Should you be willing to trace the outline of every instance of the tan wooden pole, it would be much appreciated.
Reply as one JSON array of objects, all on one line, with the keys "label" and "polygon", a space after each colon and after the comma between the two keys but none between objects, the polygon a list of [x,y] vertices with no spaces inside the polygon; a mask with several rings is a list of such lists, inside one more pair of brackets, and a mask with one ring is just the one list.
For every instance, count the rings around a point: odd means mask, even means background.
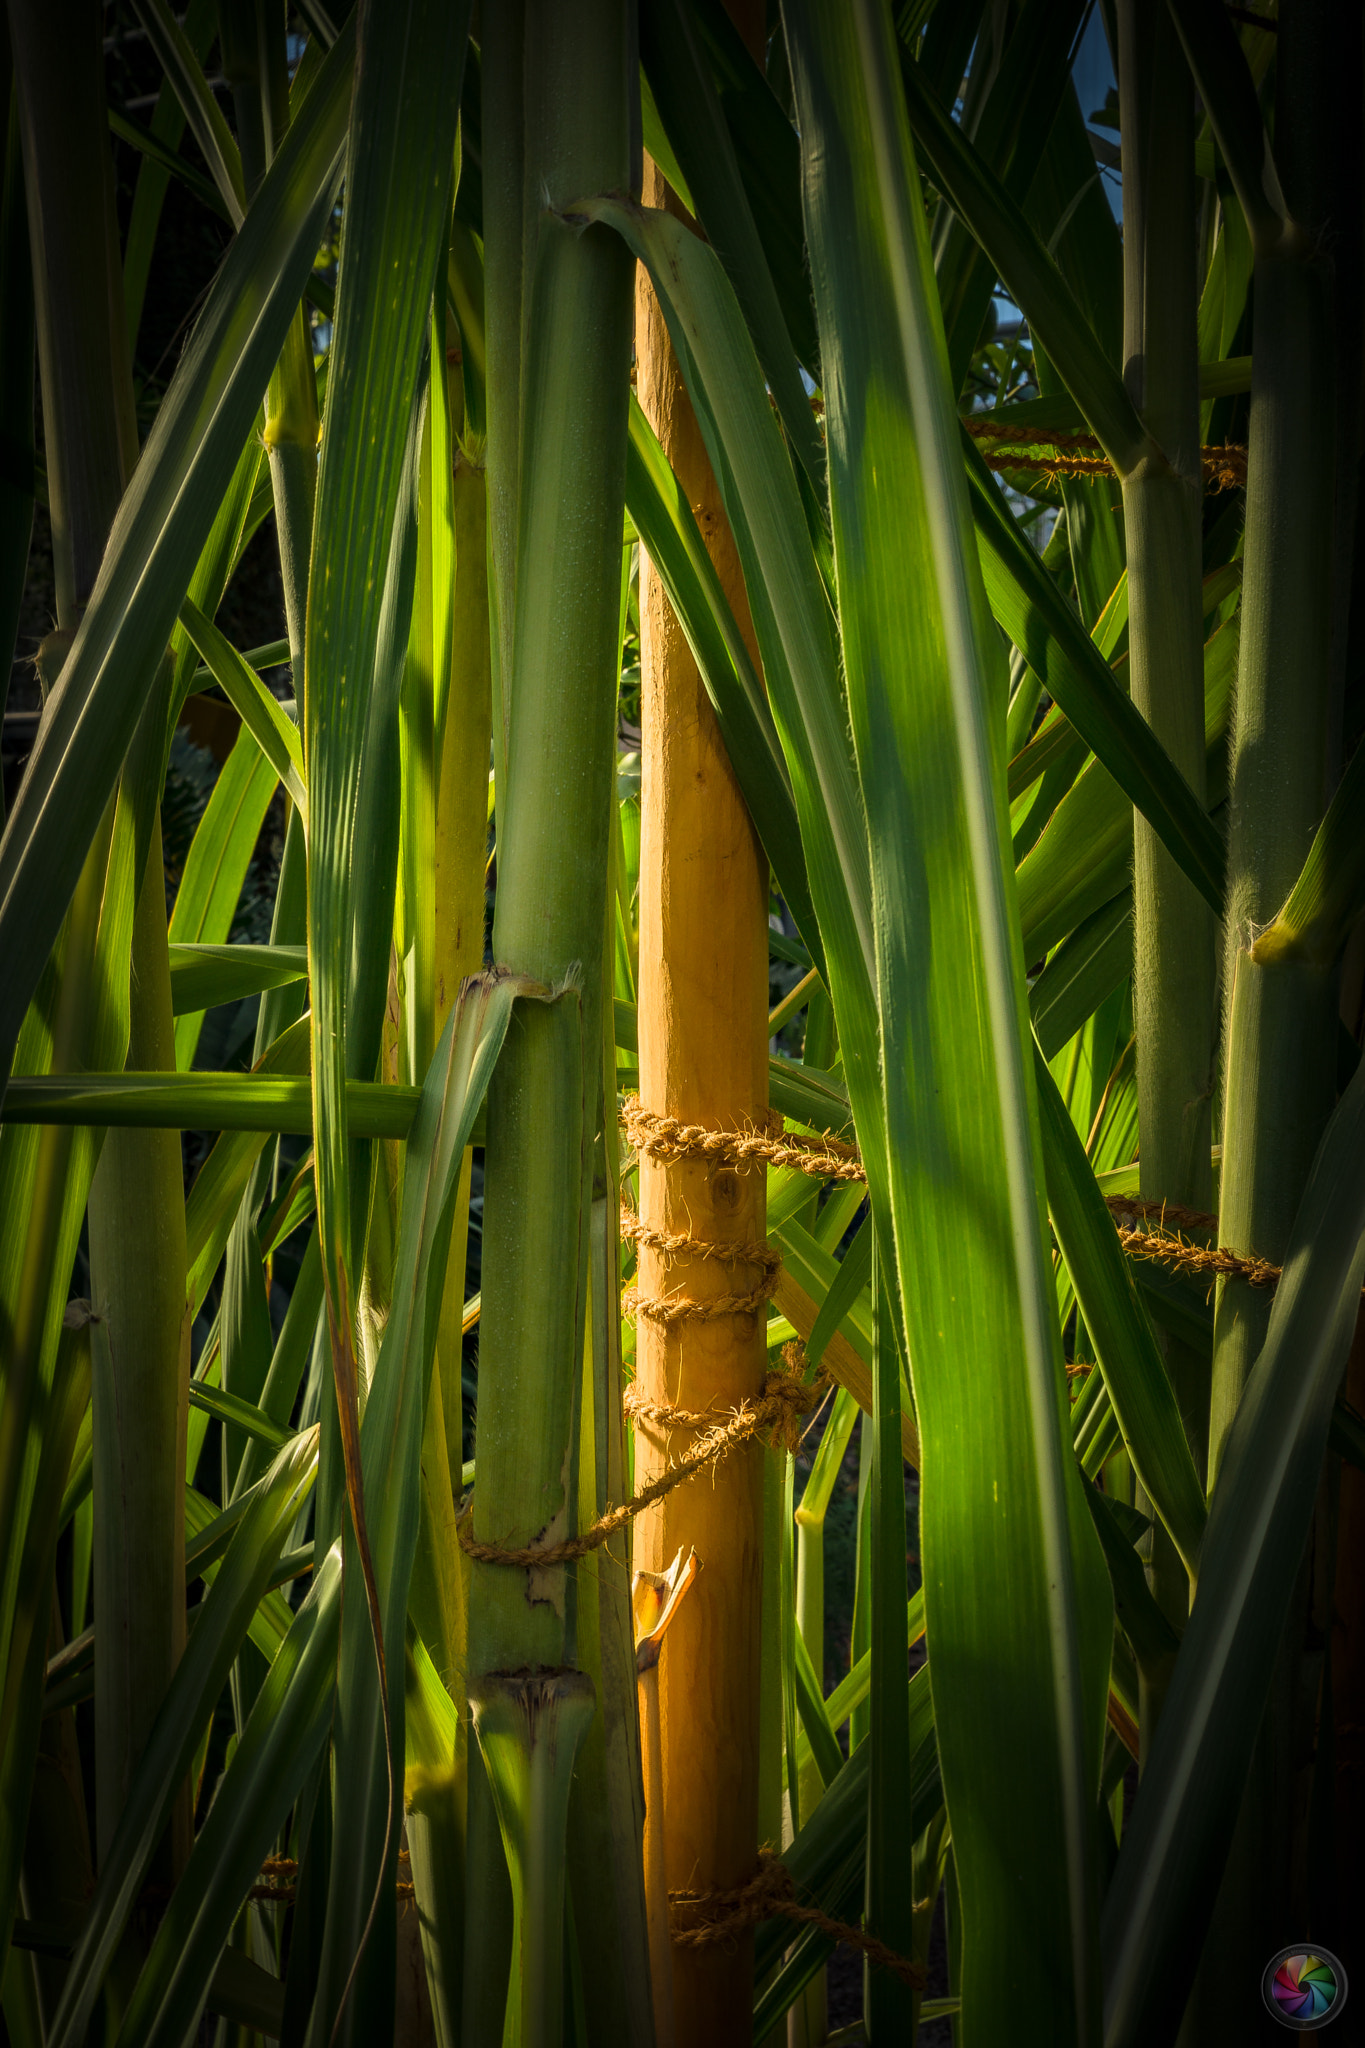
[{"label": "tan wooden pole", "polygon": [[[761,1122],[767,1107],[767,864],[729,765],[699,673],[657,578],[641,558],[642,713],[639,1036],[641,1098],[649,1109],[721,1129]],[[635,1541],[637,1566],[662,1573],[680,1549],[695,1548],[700,1571],[659,1656],[658,1699],[663,1811],[646,1813],[646,1871],[665,1870],[669,1889],[737,1886],[751,1875],[756,1861],[764,1451],[753,1443],[640,1518]],[[636,301],[637,394],[687,494],[757,666],[757,656],[734,542],[653,291],[641,272]],[[651,1400],[690,1410],[723,1412],[762,1389],[766,1363],[762,1313],[662,1325],[641,1313],[637,1334],[638,1385]],[[665,1166],[643,1160],[640,1175],[641,1219],[652,1229],[739,1244],[763,1239],[765,1224],[764,1175],[687,1161]],[[684,2048],[719,2048],[751,2040],[752,1940],[672,1951],[672,2024],[658,2030]],[[757,1287],[760,1269],[677,1254],[665,1258],[641,1247],[640,1297],[670,1294],[700,1301]],[[636,1484],[645,1483],[691,1442],[692,1431],[643,1428],[637,1436]],[[646,163],[644,202],[684,213],[656,166]],[[762,7],[730,2],[742,31],[762,27]],[[651,1897],[652,1922],[667,1903]]]}]

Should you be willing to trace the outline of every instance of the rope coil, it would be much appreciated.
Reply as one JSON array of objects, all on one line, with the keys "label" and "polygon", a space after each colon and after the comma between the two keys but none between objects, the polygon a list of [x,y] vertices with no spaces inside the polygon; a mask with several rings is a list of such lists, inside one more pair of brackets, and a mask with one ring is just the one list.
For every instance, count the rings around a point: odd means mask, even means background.
[{"label": "rope coil", "polygon": [[[622,1123],[637,1154],[668,1163],[689,1157],[738,1166],[758,1163],[794,1167],[815,1177],[866,1182],[866,1173],[856,1148],[828,1132],[812,1138],[785,1132],[779,1137],[761,1131],[727,1132],[689,1124],[645,1110],[636,1096],[623,1104]],[[1193,1273],[1241,1278],[1255,1287],[1275,1287],[1283,1269],[1263,1259],[1220,1245],[1204,1246],[1188,1243],[1183,1231],[1216,1232],[1218,1218],[1170,1202],[1111,1196],[1106,1199],[1125,1251]],[[1148,1231],[1134,1226],[1153,1217],[1176,1228]]]},{"label": "rope coil", "polygon": [[810,1138],[786,1132],[780,1115],[771,1115],[768,1130],[720,1131],[647,1110],[634,1095],[622,1105],[622,1125],[636,1154],[664,1164],[695,1157],[716,1166],[746,1167],[757,1163],[791,1167],[819,1178],[865,1182],[866,1174],[857,1149],[830,1133]]},{"label": "rope coil", "polygon": [[675,1946],[695,1948],[729,1944],[767,1918],[782,1917],[817,1929],[837,1942],[853,1947],[915,1989],[923,1989],[928,1979],[923,1966],[900,1955],[862,1928],[835,1920],[820,1909],[800,1902],[791,1873],[771,1848],[760,1849],[757,1871],[745,1884],[728,1890],[714,1889],[702,1892],[683,1890],[669,1891],[671,1937]]},{"label": "rope coil", "polygon": [[764,1241],[731,1243],[658,1230],[644,1224],[635,1212],[623,1202],[620,1212],[620,1239],[654,1251],[665,1259],[683,1256],[735,1266],[744,1265],[758,1267],[763,1276],[758,1286],[748,1292],[699,1300],[678,1296],[644,1296],[634,1287],[622,1294],[622,1314],[629,1319],[643,1315],[666,1326],[687,1322],[713,1320],[736,1314],[757,1314],[773,1298],[782,1264],[781,1253]]},{"label": "rope coil", "polygon": [[[678,1463],[622,1505],[610,1509],[586,1531],[553,1545],[532,1544],[512,1549],[477,1541],[470,1531],[471,1517],[460,1523],[457,1531],[462,1549],[476,1561],[525,1569],[544,1568],[578,1559],[600,1548],[625,1525],[668,1493],[764,1430],[770,1430],[773,1444],[790,1447],[793,1429],[799,1442],[799,1417],[811,1411],[823,1396],[824,1379],[804,1384],[788,1362],[784,1370],[768,1373],[761,1399],[742,1402],[726,1416],[693,1418],[690,1412],[649,1404],[652,1419],[667,1420],[667,1427],[705,1427],[705,1433]],[[632,1389],[623,1397],[628,1413],[632,1412]]]}]

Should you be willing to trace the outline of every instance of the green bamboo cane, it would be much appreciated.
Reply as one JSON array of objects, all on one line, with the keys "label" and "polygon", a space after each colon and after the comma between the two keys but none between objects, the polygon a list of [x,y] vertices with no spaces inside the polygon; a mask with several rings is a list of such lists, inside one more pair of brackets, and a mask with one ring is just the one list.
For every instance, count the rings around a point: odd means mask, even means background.
[{"label": "green bamboo cane", "polygon": [[[611,815],[632,274],[624,245],[555,211],[588,193],[630,187],[627,9],[620,0],[577,0],[558,6],[500,7],[506,46],[484,43],[485,93],[513,121],[524,115],[524,186],[485,184],[485,245],[489,253],[489,366],[519,345],[493,274],[522,250],[526,205],[540,207],[522,355],[521,466],[513,598],[499,553],[493,478],[507,479],[506,419],[490,401],[490,518],[499,621],[514,600],[508,662],[500,681],[506,769],[499,762],[499,873],[493,948],[497,962],[563,991],[515,1020],[488,1099],[476,1539],[506,1547],[569,1535],[576,1517],[577,1392],[585,1322],[593,1134],[601,1098],[599,1016]],[[535,1572],[478,1562],[470,1585],[470,1690],[498,1672],[562,1667],[574,1657],[573,1586],[563,1565]],[[487,1938],[479,1916],[504,1883],[486,1823],[476,1830],[478,1781],[472,1772],[465,2023],[468,2038],[489,2039],[500,2026],[508,1982],[505,1937]]]},{"label": "green bamboo cane", "polygon": [[[1124,477],[1123,496],[1129,578],[1130,666],[1133,699],[1198,796],[1204,787],[1199,435],[1192,89],[1168,11],[1154,0],[1122,0],[1120,7],[1120,108],[1125,143],[1124,322],[1125,382],[1153,446]],[[1210,912],[1143,819],[1135,814],[1135,986],[1142,1195],[1206,1210],[1210,1200],[1209,1160],[1215,989],[1214,934]],[[1206,1428],[1195,1361],[1173,1340],[1166,1351],[1198,1463],[1202,1465]],[[1152,1566],[1154,1591],[1172,1619],[1179,1621],[1189,1601],[1184,1571],[1158,1528]]]},{"label": "green bamboo cane", "polygon": [[[1312,947],[1254,948],[1295,885],[1325,807],[1328,760],[1341,740],[1331,661],[1337,408],[1332,311],[1333,261],[1323,233],[1339,199],[1333,181],[1334,77],[1340,45],[1326,9],[1293,14],[1276,51],[1275,155],[1265,140],[1251,77],[1228,34],[1215,77],[1201,38],[1185,43],[1250,226],[1254,258],[1254,337],[1239,671],[1229,762],[1228,910],[1225,949],[1223,1156],[1219,1209],[1221,1241],[1282,1265],[1313,1158],[1335,1100],[1336,989],[1332,958]],[[1294,1704],[1305,1621],[1301,1595],[1295,1601],[1188,2013],[1187,2030],[1209,2030],[1218,2014],[1254,2026],[1255,1996],[1234,1993],[1293,1909],[1288,1843],[1296,1825]],[[1244,1391],[1264,1345],[1274,1297],[1234,1277],[1220,1281],[1215,1311],[1208,1484],[1213,1488]]]},{"label": "green bamboo cane", "polygon": [[[576,1589],[577,1661],[596,1688],[598,1710],[580,1748],[569,1815],[569,1882],[572,1899],[593,1904],[575,1914],[574,1931],[588,2038],[622,2039],[650,2048],[655,2028],[643,1864],[644,1795],[631,1575],[627,1555],[603,1557],[580,1576]],[[614,1119],[606,1116],[594,1147],[588,1303],[579,1438],[578,1509],[580,1524],[588,1525],[629,1495],[622,1391],[619,1144]],[[615,1104],[617,1056],[612,1002],[617,896],[614,885],[604,894],[603,1000],[599,1050],[603,1104]],[[617,665],[625,615],[624,578]]]},{"label": "green bamboo cane", "polygon": [[[428,404],[420,461],[416,593],[400,710],[405,795],[400,858],[402,913],[394,948],[403,961],[403,1047],[412,1075],[421,1079],[459,981],[482,964],[483,839],[477,838],[464,859],[466,836],[451,841],[449,811],[463,797],[480,826],[485,820],[487,708],[461,694],[448,730],[456,762],[470,767],[443,786],[442,716],[451,709],[459,628],[486,640],[486,617],[459,619],[455,454],[443,294],[435,302]],[[421,1519],[409,1607],[452,1703],[453,1739],[444,1796],[408,1818],[408,1837],[433,2019],[440,2048],[453,2048],[459,2037],[463,1917],[468,1725],[464,1672],[467,1620],[464,1565],[456,1533],[461,1457],[461,1330],[471,1159],[469,1151],[462,1165],[441,1309],[437,1363],[430,1380],[423,1438]],[[477,926],[477,949],[465,943],[457,974],[447,923]],[[439,833],[443,804],[448,828],[444,844]],[[446,1417],[447,1389],[454,1399],[454,1417]],[[486,579],[482,558],[471,565]]]},{"label": "green bamboo cane", "polygon": [[524,96],[526,0],[516,0],[489,11],[482,48],[482,101],[484,136],[483,201],[486,231],[483,268],[485,332],[497,341],[491,350],[483,336],[486,379],[488,561],[495,785],[500,794],[505,788],[508,711],[507,697],[518,551],[518,490],[522,421],[522,359],[528,249],[533,247],[534,193],[527,175]]},{"label": "green bamboo cane", "polygon": [[[107,1138],[90,1199],[91,1273],[109,1335],[114,1387],[95,1390],[107,1450],[116,1461],[120,1439],[128,1459],[124,1492],[95,1489],[96,1595],[111,1623],[108,1654],[101,1659],[96,1724],[98,1835],[108,1840],[148,1728],[183,1645],[183,1465],[188,1361],[183,1184],[179,1144],[173,1133],[117,1133]],[[104,136],[102,59],[97,11],[69,0],[49,10],[17,9],[15,54],[21,75],[32,239],[44,260],[35,280],[59,625],[73,629],[91,589],[137,445],[114,225],[111,168]],[[135,848],[130,1051],[139,1066],[175,1068],[159,829]],[[175,1819],[181,1854],[188,1847],[188,1806]],[[77,96],[80,143],[72,138],[73,93]],[[114,1391],[121,1427],[104,1405]]]},{"label": "green bamboo cane", "polygon": [[[96,1804],[98,1845],[111,1841],[136,1763],[184,1645],[184,1472],[189,1364],[185,1221],[180,1143],[175,1132],[109,1132],[90,1193],[91,1276],[100,1312],[108,1324],[110,1370],[94,1378],[94,1593],[103,1636],[96,1677]],[[159,820],[155,820],[134,921],[129,1059],[138,1069],[174,1069],[174,1048],[165,929],[165,901]],[[168,1875],[189,1852],[189,1788],[174,1815]]]},{"label": "green bamboo cane", "polygon": [[[269,464],[289,652],[300,729],[304,722],[304,637],[317,479],[318,419],[317,387],[307,309],[301,304],[266,391],[263,437]],[[232,55],[238,128],[248,192],[254,192],[283,134],[289,113],[284,22],[265,19],[260,0],[233,0],[222,9],[226,65]],[[291,803],[272,921],[272,943],[302,944],[306,939],[306,854],[301,821]],[[256,1058],[304,1009],[302,986],[268,991],[262,999],[255,1045]]]},{"label": "green bamboo cane", "polygon": [[[1288,950],[1263,964],[1253,953],[1254,940],[1284,904],[1302,867],[1324,808],[1332,723],[1331,648],[1335,425],[1331,257],[1322,237],[1334,201],[1329,150],[1321,123],[1334,44],[1324,22],[1315,22],[1282,44],[1277,62],[1277,153],[1284,161],[1286,220],[1255,232],[1255,326],[1239,671],[1230,753],[1223,1163],[1219,1214],[1222,1241],[1280,1264],[1315,1150],[1335,1098],[1333,963]],[[1234,1277],[1220,1282],[1216,1310],[1209,1464],[1210,1488],[1248,1376],[1263,1344],[1273,1298]]]},{"label": "green bamboo cane", "polygon": [[[438,710],[439,751],[436,800],[434,897],[436,1023],[439,1028],[464,976],[479,970],[483,963],[488,772],[491,737],[490,629],[488,590],[487,488],[483,470],[462,448],[457,455],[454,481],[455,569],[450,672]],[[438,1351],[449,1469],[453,1477],[463,1463],[462,1379],[464,1264],[457,1255],[448,1268]],[[454,1233],[456,1246],[466,1241],[473,1154],[461,1179]]]}]

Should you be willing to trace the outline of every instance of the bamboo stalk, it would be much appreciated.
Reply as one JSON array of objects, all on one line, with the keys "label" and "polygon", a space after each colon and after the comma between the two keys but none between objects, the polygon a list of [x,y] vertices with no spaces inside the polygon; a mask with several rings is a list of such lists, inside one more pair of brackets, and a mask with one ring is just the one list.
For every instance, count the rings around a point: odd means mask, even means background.
[{"label": "bamboo stalk", "polygon": [[[439,750],[435,826],[434,913],[435,1030],[438,1036],[463,979],[483,967],[487,839],[487,784],[491,720],[488,588],[487,489],[483,470],[461,449],[457,454],[453,488],[455,532],[455,596],[451,670],[438,723]],[[464,1264],[472,1152],[460,1181],[438,1348],[449,1469],[453,1477],[463,1463],[461,1374]]]},{"label": "bamboo stalk", "polygon": [[[1332,640],[1337,411],[1332,319],[1333,262],[1324,233],[1338,203],[1333,177],[1333,72],[1340,42],[1327,9],[1289,9],[1277,49],[1275,149],[1287,221],[1255,229],[1253,354],[1239,666],[1230,751],[1224,1045],[1223,1158],[1218,1209],[1220,1242],[1280,1265],[1321,1135],[1336,1100],[1336,979],[1331,962],[1285,953],[1262,963],[1252,949],[1293,888],[1326,805],[1328,760],[1341,744],[1333,726]],[[1306,1585],[1291,1609],[1227,1864],[1191,1997],[1186,2030],[1255,2024],[1255,1997],[1228,1988],[1254,1979],[1256,1963],[1295,1907],[1290,1842],[1304,1822],[1296,1776],[1302,1739],[1296,1701],[1313,1671],[1319,1635],[1306,1608]],[[1265,1342],[1271,1304],[1234,1276],[1219,1282],[1215,1308],[1209,1456],[1211,1492],[1245,1389]]]},{"label": "bamboo stalk", "polygon": [[[1230,758],[1225,1080],[1219,1241],[1280,1264],[1321,1132],[1335,1100],[1335,994],[1330,964],[1284,956],[1261,965],[1251,952],[1255,939],[1284,903],[1303,865],[1325,805],[1331,687],[1331,575],[1334,497],[1334,385],[1331,324],[1331,262],[1319,243],[1327,194],[1291,188],[1285,194],[1300,216],[1255,267],[1255,329],[1239,669]],[[1236,1278],[1220,1281],[1216,1305],[1209,1466],[1210,1488],[1249,1373],[1264,1342],[1270,1304]],[[1277,122],[1277,146],[1312,177],[1314,151],[1307,135],[1296,148]],[[1282,74],[1283,124],[1293,120],[1297,97]],[[1280,51],[1282,73],[1296,46],[1292,35]]]},{"label": "bamboo stalk", "polygon": [[[90,1191],[91,1276],[109,1335],[109,1372],[94,1376],[95,1511],[94,1588],[103,1644],[96,1672],[96,1801],[98,1850],[105,1854],[124,1807],[128,1785],[184,1646],[184,1493],[190,1341],[181,1150],[177,1133],[167,1131],[109,1132]],[[135,912],[129,1060],[136,1069],[174,1068],[160,819],[156,819]],[[168,1877],[189,1854],[191,1818],[187,1786],[173,1818]]]},{"label": "bamboo stalk", "polygon": [[[658,578],[641,557],[642,737],[639,1033],[641,1098],[654,1111],[718,1128],[761,1122],[767,1107],[767,864],[726,756],[700,676]],[[637,1562],[659,1572],[680,1549],[695,1548],[702,1569],[660,1666],[658,1703],[666,1873],[669,1888],[734,1887],[750,1877],[756,1859],[763,1533],[763,1453],[753,1445],[727,1459],[709,1484],[677,1489],[637,1524]],[[638,397],[692,505],[756,666],[757,656],[736,550],[656,299],[643,273],[636,291]],[[637,1333],[637,1383],[652,1401],[721,1412],[760,1393],[767,1359],[761,1318],[747,1315],[663,1325],[641,1315]],[[666,1165],[641,1160],[640,1213],[647,1228],[733,1243],[760,1241],[765,1231],[764,1177],[689,1161]],[[752,1937],[674,1951],[675,2037],[682,2048],[748,2041],[751,2028]],[[755,1285],[758,1270],[680,1255],[665,1259],[645,1246],[640,1257],[640,1293],[705,1299]],[[687,1439],[645,1427],[636,1433],[636,1484],[652,1480]],[[648,165],[644,202],[684,214],[657,167]],[[762,48],[762,7],[729,8],[752,48]],[[647,1874],[655,1816],[646,1811]],[[651,1922],[667,1908],[650,1899]]]},{"label": "bamboo stalk", "polygon": [[[109,1133],[89,1192],[91,1278],[108,1327],[111,1373],[96,1379],[96,1597],[108,1632],[96,1682],[97,1834],[101,1851],[112,1837],[131,1774],[184,1643],[183,1499],[189,1327],[185,1293],[185,1223],[180,1145],[174,1133]],[[123,312],[109,155],[104,130],[99,11],[73,0],[48,8],[18,10],[15,28],[33,249],[43,253],[34,281],[60,626],[73,629],[91,590],[138,445]],[[134,870],[129,1053],[137,1067],[175,1069],[160,830],[155,823]],[[168,1872],[188,1853],[189,1810],[184,1799],[173,1821]],[[129,760],[141,749],[160,766],[162,734],[147,728]],[[152,691],[148,717],[156,718],[159,693]]]},{"label": "bamboo stalk", "polygon": [[[1192,87],[1169,14],[1156,0],[1122,0],[1120,7],[1120,105],[1125,144],[1124,329],[1125,380],[1154,449],[1123,478],[1123,499],[1129,576],[1131,686],[1133,699],[1198,797],[1206,783],[1203,700],[1199,434]],[[1144,1197],[1206,1210],[1210,1202],[1210,1135],[1215,1019],[1214,931],[1211,913],[1142,817],[1134,813],[1134,1010],[1137,1038],[1141,1191]],[[1167,1339],[1166,1354],[1198,1464],[1202,1467],[1208,1422],[1202,1370],[1183,1345]],[[1160,1526],[1154,1532],[1151,1576],[1158,1599],[1177,1626],[1188,1606],[1188,1582]],[[1143,1715],[1143,1742],[1149,1741],[1160,1702]]]},{"label": "bamboo stalk", "polygon": [[[472,1151],[467,1150],[460,1174],[423,1443],[423,1516],[413,1587],[427,1586],[428,1614],[417,1618],[457,1712],[450,1797],[435,1816],[409,1814],[408,1829],[440,2048],[458,2042],[462,1969],[461,1947],[469,1720],[463,1667],[467,1632],[467,1570],[454,1533],[462,1462],[462,1322]],[[429,426],[427,496],[435,497],[435,463],[450,461],[454,550],[449,643],[436,634],[433,742],[436,760],[431,878],[432,954],[432,1035],[438,1038],[463,980],[483,965],[487,767],[490,723],[485,488],[482,470]],[[420,601],[436,604],[430,546],[425,542],[419,560]],[[450,378],[449,351],[445,364],[433,359],[433,408],[439,402],[438,375],[455,398],[459,377]],[[438,1866],[447,1874],[443,1893],[435,1884]]]},{"label": "bamboo stalk", "polygon": [[[818,1681],[823,1689],[825,1665],[825,1526],[828,1508],[858,1413],[857,1403],[845,1388],[836,1392],[802,1498],[794,1513],[796,1552],[795,1618]],[[818,2048],[826,2036],[828,2021],[827,1974],[823,1968],[807,1988],[789,2026],[789,2048]],[[799,1776],[799,1816],[802,1827],[809,1821],[825,1789],[813,1753]]]},{"label": "bamboo stalk", "polygon": [[[504,266],[522,263],[527,204],[538,210],[526,275],[515,292],[488,291],[489,370],[522,351],[520,426],[489,390],[489,501],[498,723],[496,961],[558,991],[553,1000],[522,1005],[514,1018],[488,1097],[475,1538],[507,1547],[566,1537],[577,1522],[577,1444],[591,1218],[593,1139],[601,1106],[602,962],[612,801],[629,359],[630,261],[611,231],[567,223],[554,211],[591,192],[630,187],[627,9],[621,0],[535,1],[493,9],[501,25],[484,43],[484,80],[491,100],[525,127],[524,179],[485,184],[485,248]],[[530,1666],[560,1670],[575,1657],[574,1584],[565,1565],[534,1571],[476,1562],[470,1582],[469,1684]],[[471,1760],[464,2037],[493,2039],[507,2001],[504,1855],[490,1826],[488,1778]],[[521,432],[514,577],[499,547],[512,432]],[[521,290],[535,308],[521,342]]]}]

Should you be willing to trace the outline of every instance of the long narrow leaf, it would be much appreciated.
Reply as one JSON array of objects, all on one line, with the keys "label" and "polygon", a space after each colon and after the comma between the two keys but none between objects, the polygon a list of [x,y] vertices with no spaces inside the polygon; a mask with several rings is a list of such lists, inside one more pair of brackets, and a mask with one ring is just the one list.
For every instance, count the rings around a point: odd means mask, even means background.
[{"label": "long narrow leaf", "polygon": [[1038,1053],[1035,1064],[1051,1217],[1136,1473],[1174,1540],[1192,1580],[1196,1575],[1206,1519],[1204,1499],[1171,1382],[1142,1307],[1111,1218],[1095,1182],[1081,1142],[1046,1063]]},{"label": "long narrow leaf", "polygon": [[995,615],[1068,717],[1072,726],[1161,837],[1172,854],[1216,911],[1222,908],[1223,846],[1194,794],[1144,720],[1118,686],[1105,661],[1014,522],[995,483],[968,439],[968,473],[988,595]]},{"label": "long narrow leaf", "polygon": [[311,1486],[317,1458],[317,1435],[313,1430],[283,1450],[246,1511],[202,1609],[132,1779],[124,1815],[104,1860],[96,1892],[69,1970],[65,1991],[49,2033],[50,2048],[75,2048],[84,2040],[86,2026],[190,1757],[244,1637],[284,1538],[295,1520],[300,1499]]},{"label": "long narrow leaf", "polygon": [[[963,1984],[963,2029],[987,2039],[1082,2041],[1092,2035],[1099,1999],[1093,1817],[1111,1625],[1108,1581],[1063,1428],[1060,1337],[1044,1241],[1036,1112],[1024,1038],[1024,985],[1008,851],[1003,772],[1004,672],[981,581],[914,158],[895,80],[896,52],[886,12],[871,0],[833,10],[795,0],[784,9],[802,134],[806,214],[826,382],[831,497],[845,666],[872,859],[891,1210],[926,1477],[919,1527],[940,1752],[970,1960]],[[1016,1704],[1003,1733],[981,1682],[987,1668]]]},{"label": "long narrow leaf", "polygon": [[297,729],[254,671],[220,631],[188,597],[181,606],[180,619],[200,655],[250,731],[262,753],[306,821],[307,805],[301,745]]}]

